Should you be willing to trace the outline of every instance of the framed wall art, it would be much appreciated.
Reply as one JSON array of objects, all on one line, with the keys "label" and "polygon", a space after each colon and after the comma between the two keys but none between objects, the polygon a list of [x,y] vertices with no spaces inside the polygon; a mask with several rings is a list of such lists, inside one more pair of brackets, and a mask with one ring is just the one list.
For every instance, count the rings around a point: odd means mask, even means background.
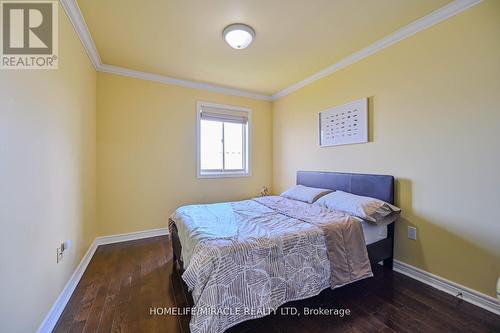
[{"label": "framed wall art", "polygon": [[364,98],[339,106],[333,107],[323,111],[319,112],[319,143],[321,147],[333,146],[368,142],[368,98]]}]

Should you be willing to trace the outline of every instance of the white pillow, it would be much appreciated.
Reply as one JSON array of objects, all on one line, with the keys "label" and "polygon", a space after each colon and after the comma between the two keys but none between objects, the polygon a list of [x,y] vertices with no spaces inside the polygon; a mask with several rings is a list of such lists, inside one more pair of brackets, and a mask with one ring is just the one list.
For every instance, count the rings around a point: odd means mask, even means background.
[{"label": "white pillow", "polygon": [[394,222],[398,217],[402,209],[378,199],[353,194],[341,191],[336,191],[320,198],[314,203],[335,210],[336,210],[345,212],[363,219],[367,221],[379,224],[388,224]]},{"label": "white pillow", "polygon": [[322,196],[328,193],[332,192],[332,190],[326,189],[317,188],[309,187],[301,185],[295,185],[287,190],[281,194],[281,196],[290,199],[292,199],[309,203],[312,203]]}]

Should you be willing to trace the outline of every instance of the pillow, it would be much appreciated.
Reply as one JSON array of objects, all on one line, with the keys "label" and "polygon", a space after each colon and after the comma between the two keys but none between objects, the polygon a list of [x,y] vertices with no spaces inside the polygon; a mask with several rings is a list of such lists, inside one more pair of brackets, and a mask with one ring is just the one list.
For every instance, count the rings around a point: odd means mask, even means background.
[{"label": "pillow", "polygon": [[336,210],[345,212],[363,219],[369,222],[380,224],[389,224],[395,221],[398,217],[402,209],[378,199],[369,197],[356,195],[341,191],[336,191],[322,197],[315,203],[333,210]]},{"label": "pillow", "polygon": [[286,191],[281,194],[281,196],[290,199],[292,199],[309,203],[312,203],[322,196],[331,192],[333,190],[317,188],[309,187],[301,185],[295,185]]}]

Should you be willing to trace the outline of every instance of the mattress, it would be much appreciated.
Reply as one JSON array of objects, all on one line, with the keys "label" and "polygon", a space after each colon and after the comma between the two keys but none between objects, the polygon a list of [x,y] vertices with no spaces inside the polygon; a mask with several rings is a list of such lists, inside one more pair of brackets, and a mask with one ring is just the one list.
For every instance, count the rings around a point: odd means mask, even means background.
[{"label": "mattress", "polygon": [[[221,237],[229,237],[237,233],[233,213],[231,208],[231,203],[216,203],[218,204],[200,205],[192,205],[182,207],[171,216],[172,219],[177,221],[176,225],[179,232],[179,236],[182,246],[182,252],[181,256],[185,267],[189,263],[193,249],[200,240],[216,236]],[[370,245],[387,237],[387,226],[370,223],[358,218],[354,218],[361,223],[366,245]],[[202,208],[207,210],[203,213],[199,212]],[[219,221],[225,221],[221,224]],[[214,221],[215,216],[217,217]]]},{"label": "mattress", "polygon": [[360,220],[362,227],[366,245],[369,245],[376,242],[381,240],[387,238],[387,226],[385,225],[378,225],[364,221],[365,220]]}]

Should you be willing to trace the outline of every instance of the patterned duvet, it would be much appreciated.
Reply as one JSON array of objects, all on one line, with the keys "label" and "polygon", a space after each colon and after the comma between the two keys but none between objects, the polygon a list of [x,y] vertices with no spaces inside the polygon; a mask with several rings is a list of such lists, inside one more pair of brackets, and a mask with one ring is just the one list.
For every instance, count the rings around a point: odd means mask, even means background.
[{"label": "patterned duvet", "polygon": [[243,321],[265,316],[285,303],[294,300],[312,297],[329,287],[334,288],[372,275],[360,223],[349,215],[293,200],[272,196],[237,202],[186,206],[176,210],[171,219],[176,225],[182,246],[182,256],[185,271],[182,277],[192,294],[194,303],[190,325],[192,333],[221,332]]}]

